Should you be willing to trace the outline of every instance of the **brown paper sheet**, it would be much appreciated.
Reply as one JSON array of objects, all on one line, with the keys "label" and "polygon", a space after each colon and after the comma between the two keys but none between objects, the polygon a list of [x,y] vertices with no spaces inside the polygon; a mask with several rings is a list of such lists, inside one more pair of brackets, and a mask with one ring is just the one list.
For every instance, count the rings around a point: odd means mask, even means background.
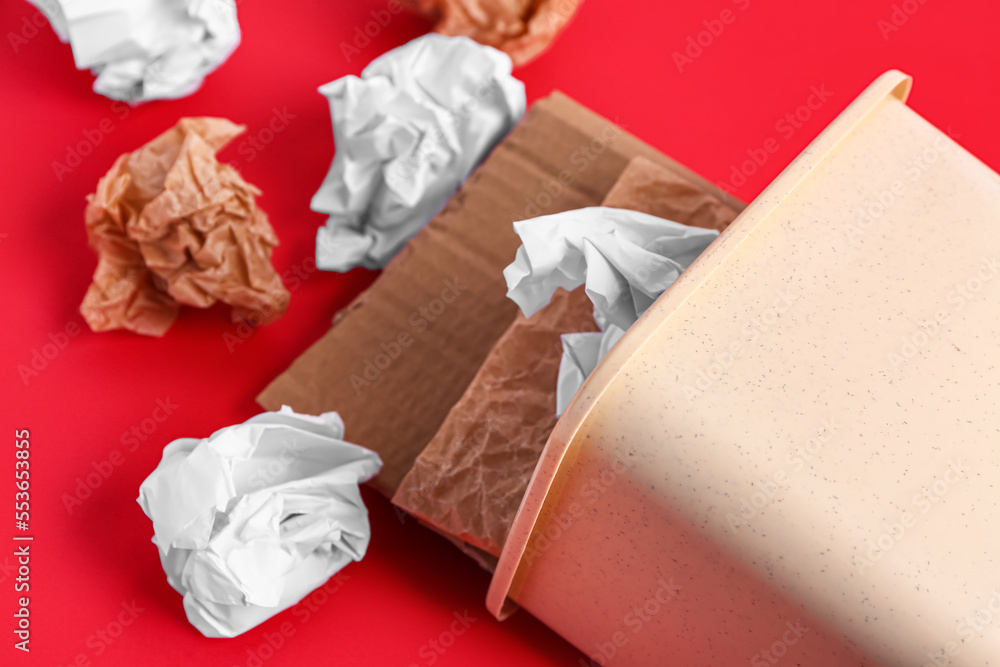
[{"label": "brown paper sheet", "polygon": [[637,157],[628,166],[604,200],[603,205],[608,207],[635,210],[696,227],[722,231],[738,216],[738,210],[729,202],[721,200],[717,195],[700,187],[690,180],[643,157]]},{"label": "brown paper sheet", "polygon": [[451,36],[465,36],[508,53],[516,66],[525,65],[546,49],[573,16],[582,0],[403,0],[404,4],[431,17],[438,22],[436,28],[437,32]]},{"label": "brown paper sheet", "polygon": [[169,328],[178,314],[179,304],[207,307],[219,300],[232,306],[233,320],[248,320],[255,324],[267,324],[285,313],[290,296],[271,264],[272,249],[279,242],[264,212],[256,207],[255,198],[261,191],[244,181],[235,168],[217,161],[215,153],[246,128],[221,118],[182,118],[177,125],[134,152],[123,154],[99,182],[95,194],[89,194],[85,217],[89,243],[99,254],[99,263],[80,309],[91,330],[100,331],[123,328],[145,335],[160,336]]},{"label": "brown paper sheet", "polygon": [[[392,501],[433,528],[498,557],[547,438],[556,424],[556,381],[562,353],[560,334],[598,330],[592,316],[593,308],[582,287],[570,294],[559,290],[547,306],[528,319],[519,314],[488,355],[482,367],[401,484]],[[642,156],[631,161],[603,201],[603,205],[640,211],[694,226],[722,230],[736,217],[738,211],[682,176]]]},{"label": "brown paper sheet", "polygon": [[513,260],[519,241],[511,226],[514,220],[599,204],[633,157],[642,155],[725,199],[727,195],[697,175],[558,92],[535,103],[520,124],[505,138],[436,217],[394,258],[370,288],[356,298],[337,318],[337,323],[256,398],[265,409],[278,409],[285,403],[299,412],[315,414],[335,409],[344,418],[351,441],[377,451],[385,464],[371,485],[390,498],[471,381],[492,347],[516,316],[516,306],[507,298],[502,269]]},{"label": "brown paper sheet", "polygon": [[547,306],[528,319],[519,314],[497,342],[470,385],[435,436],[420,455],[393,498],[392,502],[437,528],[497,557],[543,447],[557,420],[555,391],[562,352],[561,334],[599,330],[593,318],[593,306],[582,287],[570,293],[559,289]]}]

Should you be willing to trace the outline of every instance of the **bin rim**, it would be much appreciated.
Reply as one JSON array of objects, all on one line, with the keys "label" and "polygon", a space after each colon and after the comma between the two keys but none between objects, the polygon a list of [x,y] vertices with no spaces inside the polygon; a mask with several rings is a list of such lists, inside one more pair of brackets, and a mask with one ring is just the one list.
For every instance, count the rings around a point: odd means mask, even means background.
[{"label": "bin rim", "polygon": [[871,84],[814,139],[736,219],[728,228],[635,323],[601,361],[584,383],[552,431],[530,480],[503,547],[487,594],[486,605],[490,613],[502,621],[518,607],[510,596],[533,531],[556,479],[581,427],[600,398],[643,345],[714,272],[856,128],[885,101],[893,99],[905,104],[911,89],[913,78],[897,70],[888,70]]}]

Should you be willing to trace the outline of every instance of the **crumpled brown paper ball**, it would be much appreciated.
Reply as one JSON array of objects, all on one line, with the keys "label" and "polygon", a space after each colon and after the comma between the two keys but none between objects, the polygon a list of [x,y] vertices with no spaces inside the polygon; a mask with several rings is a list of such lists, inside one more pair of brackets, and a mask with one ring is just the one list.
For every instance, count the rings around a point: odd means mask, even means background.
[{"label": "crumpled brown paper ball", "polygon": [[233,306],[232,318],[265,325],[283,315],[291,297],[269,261],[278,240],[266,216],[254,203],[261,191],[244,181],[235,168],[217,161],[215,153],[246,128],[223,118],[186,118],[138,150],[120,156],[89,197],[85,217],[89,243],[99,254],[99,263],[80,309],[91,330],[100,331],[123,328],[145,335],[161,336],[177,317],[179,304],[208,307],[218,300]]},{"label": "crumpled brown paper ball", "polygon": [[510,55],[516,67],[528,63],[545,50],[574,14],[582,0],[402,0],[403,4],[437,20],[436,32],[451,36],[467,36],[479,42],[499,49]]}]

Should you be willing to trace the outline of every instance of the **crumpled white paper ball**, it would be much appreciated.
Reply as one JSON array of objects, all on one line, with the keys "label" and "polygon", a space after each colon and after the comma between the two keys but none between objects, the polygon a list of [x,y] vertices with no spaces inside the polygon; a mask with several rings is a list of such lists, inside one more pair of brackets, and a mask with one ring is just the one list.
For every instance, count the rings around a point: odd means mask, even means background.
[{"label": "crumpled white paper ball", "polygon": [[530,316],[546,305],[558,286],[570,291],[582,285],[594,306],[594,316],[602,332],[574,333],[562,336],[563,352],[557,383],[557,414],[561,415],[588,375],[624,333],[707,247],[718,235],[718,231],[689,226],[636,211],[602,207],[590,207],[515,222],[514,227],[522,242],[513,261],[504,271],[509,297],[518,305],[525,316]]},{"label": "crumpled white paper ball", "polygon": [[418,38],[375,59],[359,77],[347,76],[322,86],[319,90],[329,99],[336,150],[330,170],[311,202],[311,209],[330,216],[325,226],[318,229],[316,256],[318,268],[342,272],[358,266],[381,269],[442,206],[492,148],[524,114],[526,105],[524,85],[511,76],[512,64],[507,54],[465,38],[430,34]]},{"label": "crumpled white paper ball", "polygon": [[185,612],[191,624],[208,637],[234,637],[298,602],[348,563],[363,558],[370,539],[370,526],[358,486],[378,473],[382,463],[376,453],[343,441],[344,425],[333,411],[317,417],[297,414],[285,406],[280,412],[261,413],[244,423],[221,429],[205,439],[181,438],[167,445],[158,468],[141,484],[138,502],[152,522],[162,565],[172,587],[183,595]]},{"label": "crumpled white paper ball", "polygon": [[184,97],[197,89],[206,75],[220,65],[238,46],[240,39],[235,0],[27,0],[44,12],[61,41],[70,43],[77,69],[91,69],[95,75],[94,91],[110,98],[130,102]]}]

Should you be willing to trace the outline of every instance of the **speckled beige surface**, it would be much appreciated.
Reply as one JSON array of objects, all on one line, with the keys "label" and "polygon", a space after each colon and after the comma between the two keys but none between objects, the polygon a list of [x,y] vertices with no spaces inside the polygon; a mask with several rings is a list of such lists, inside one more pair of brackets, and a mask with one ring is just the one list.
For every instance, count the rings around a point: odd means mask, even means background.
[{"label": "speckled beige surface", "polygon": [[[645,315],[595,371],[553,433],[500,560],[488,603],[496,614],[509,588],[510,596],[587,652],[596,664],[647,665],[943,665],[979,667],[1000,665],[1000,233],[1000,178],[902,103],[908,84],[902,74],[888,72],[819,137]],[[646,604],[657,612],[639,624],[634,613]]]}]

